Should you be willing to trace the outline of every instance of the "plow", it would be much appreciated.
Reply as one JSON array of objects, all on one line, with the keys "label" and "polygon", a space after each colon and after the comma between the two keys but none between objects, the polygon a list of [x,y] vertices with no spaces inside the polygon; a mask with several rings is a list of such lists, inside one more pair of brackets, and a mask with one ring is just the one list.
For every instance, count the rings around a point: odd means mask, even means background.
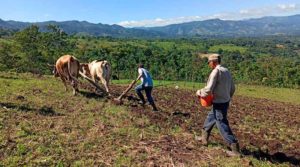
[{"label": "plow", "polygon": [[100,85],[95,82],[90,78],[83,73],[81,72],[79,72],[80,75],[95,87],[106,95],[107,95],[107,93],[104,89],[100,87]]},{"label": "plow", "polygon": [[[137,81],[138,80],[133,80],[129,85],[126,90],[122,92],[123,93],[116,98],[113,98],[113,103],[117,104],[118,105],[124,104],[122,100],[129,91],[130,91]],[[90,78],[83,73],[81,72],[78,73],[86,80],[90,83],[97,89],[103,93],[105,94],[103,95],[110,95],[101,87],[100,86],[100,85],[95,82]]]},{"label": "plow", "polygon": [[[126,95],[133,87],[137,82],[139,80],[132,80],[130,84],[128,86],[118,97],[112,98],[111,98],[113,103],[117,105],[122,105],[123,103],[123,99]],[[83,73],[81,72],[78,73],[93,86],[100,91],[105,95],[106,95],[110,96],[111,95],[107,93],[104,88],[100,87],[100,85],[92,80],[92,79]],[[174,83],[169,83],[167,84],[161,84],[156,86],[156,87],[160,87],[170,85],[176,84]]]},{"label": "plow", "polygon": [[138,80],[133,80],[130,84],[125,91],[123,91],[121,95],[118,97],[113,99],[114,103],[118,105],[121,105],[122,103],[122,98],[130,91],[137,81]]}]

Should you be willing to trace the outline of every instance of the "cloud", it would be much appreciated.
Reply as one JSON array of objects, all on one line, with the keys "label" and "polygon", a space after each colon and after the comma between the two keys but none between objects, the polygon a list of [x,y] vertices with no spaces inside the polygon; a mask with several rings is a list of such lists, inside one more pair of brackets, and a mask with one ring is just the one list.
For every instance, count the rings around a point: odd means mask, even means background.
[{"label": "cloud", "polygon": [[44,14],[44,18],[48,18],[52,15],[49,14]]},{"label": "cloud", "polygon": [[278,8],[282,11],[294,11],[298,9],[299,9],[299,5],[295,4],[281,4],[277,5],[277,7]]},{"label": "cloud", "polygon": [[173,24],[177,24],[187,22],[196,21],[200,21],[209,19],[213,19],[217,18],[225,20],[235,20],[251,18],[264,17],[262,16],[280,15],[289,14],[300,10],[300,4],[277,4],[279,5],[271,6],[267,6],[258,8],[244,9],[239,10],[241,11],[235,12],[231,12],[217,13],[212,15],[202,16],[184,16],[176,18],[169,18],[165,19],[159,18],[145,20],[137,21],[136,20],[130,21],[123,21],[116,24],[126,27],[144,27],[163,26]]},{"label": "cloud", "polygon": [[273,15],[278,15],[287,14],[296,11],[300,9],[300,5],[298,4],[280,4],[276,6],[271,6],[258,8],[248,9],[244,9],[239,11],[239,15],[236,16],[242,18],[259,17]]},{"label": "cloud", "polygon": [[172,24],[182,23],[187,22],[199,20],[204,19],[206,18],[199,16],[187,16],[189,17],[184,17],[172,18],[166,19],[158,18],[151,20],[133,21],[123,21],[117,24],[126,27],[140,27],[144,26],[148,27],[155,26],[162,26]]}]

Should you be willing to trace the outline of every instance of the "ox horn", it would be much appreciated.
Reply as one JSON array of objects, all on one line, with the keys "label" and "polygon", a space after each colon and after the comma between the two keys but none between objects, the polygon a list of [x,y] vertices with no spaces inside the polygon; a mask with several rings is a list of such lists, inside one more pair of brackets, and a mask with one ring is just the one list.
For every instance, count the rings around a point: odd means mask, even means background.
[{"label": "ox horn", "polygon": [[56,66],[48,63],[47,63],[47,66],[52,67]]}]

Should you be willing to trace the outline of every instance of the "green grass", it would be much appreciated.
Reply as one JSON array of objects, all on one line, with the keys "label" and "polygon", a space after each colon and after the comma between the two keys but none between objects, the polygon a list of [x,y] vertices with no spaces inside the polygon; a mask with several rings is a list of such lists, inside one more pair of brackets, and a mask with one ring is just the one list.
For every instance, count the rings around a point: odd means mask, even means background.
[{"label": "green grass", "polygon": [[10,39],[4,39],[0,38],[0,45],[1,43],[5,44],[3,43],[8,44],[13,44],[14,41]]},{"label": "green grass", "polygon": [[[300,104],[300,89],[278,88],[262,86],[248,85],[241,84],[237,84],[236,87],[236,95],[247,96],[245,97],[263,98],[275,101],[285,102],[293,104]],[[180,89],[188,89],[193,90],[195,91],[204,87],[205,83],[188,82],[182,81],[168,81],[154,80],[154,83],[155,87],[164,87],[175,88],[176,85]],[[125,85],[131,83],[131,80],[113,80],[112,83]]]},{"label": "green grass", "polygon": [[286,102],[294,104],[300,104],[300,89],[279,88],[267,87],[263,86],[259,86],[243,85],[241,84],[236,86],[237,88],[237,94],[239,95],[258,98],[263,98],[273,100],[275,101]]},{"label": "green grass", "polygon": [[220,48],[221,49],[224,51],[239,51],[240,53],[244,53],[248,50],[247,49],[246,47],[237,46],[230,44],[223,44],[219,45],[215,45],[209,48],[209,52],[218,52]]},{"label": "green grass", "polygon": [[[157,87],[164,87],[175,88],[175,86],[178,86],[179,89],[196,89],[201,87],[204,86],[204,83],[189,82],[181,81],[170,81],[158,80],[154,80],[154,86]],[[124,79],[122,80],[112,80],[113,85],[114,84],[127,85],[131,83],[132,81],[133,80]],[[138,82],[137,84],[139,84]]]}]

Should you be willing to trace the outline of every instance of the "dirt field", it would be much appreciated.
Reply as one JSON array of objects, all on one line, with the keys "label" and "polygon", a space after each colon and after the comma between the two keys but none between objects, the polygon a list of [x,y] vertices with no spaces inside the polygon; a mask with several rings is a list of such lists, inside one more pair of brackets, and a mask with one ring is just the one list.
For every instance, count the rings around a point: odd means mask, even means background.
[{"label": "dirt field", "polygon": [[[241,149],[244,155],[250,155],[258,159],[266,159],[273,162],[289,162],[290,164],[299,165],[300,159],[300,106],[286,103],[270,101],[266,99],[261,99],[238,96],[235,96],[230,106],[228,117],[231,127],[239,140]],[[210,108],[204,108],[199,105],[194,91],[186,90],[181,90],[169,88],[157,88],[153,93],[161,112],[157,113],[153,113],[150,106],[145,109],[137,104],[136,97],[132,91],[124,101],[124,105],[128,106],[132,112],[138,115],[146,115],[150,118],[152,122],[158,125],[162,128],[166,128],[174,126],[178,126],[182,128],[184,137],[175,138],[171,138],[167,136],[158,141],[151,141],[143,143],[149,147],[158,147],[165,148],[163,154],[168,154],[171,150],[171,155],[177,161],[187,163],[200,158],[209,159],[203,151],[199,150],[191,134],[195,134],[200,135],[202,125]],[[211,141],[216,144],[220,143],[225,146],[226,144],[216,129],[211,137]],[[125,87],[115,86],[115,95],[119,92],[125,89]],[[218,150],[215,154],[226,154]]]},{"label": "dirt field", "polygon": [[[80,92],[78,96],[72,96],[71,91],[65,93],[63,85],[60,81],[47,77],[15,76],[6,76],[0,76],[1,97],[0,106],[0,166],[21,166],[25,165],[34,166],[300,166],[300,105],[271,101],[267,99],[252,98],[241,96],[234,96],[228,115],[231,128],[239,140],[244,157],[240,158],[234,157],[228,157],[226,153],[227,147],[216,128],[213,129],[208,148],[201,146],[199,142],[195,140],[195,136],[200,135],[201,128],[209,109],[200,107],[195,95],[195,91],[160,87],[155,89],[153,94],[160,112],[152,112],[149,104],[144,107],[140,106],[133,90],[123,99],[124,104],[120,106],[113,103],[111,98],[103,97],[98,93],[93,93],[94,88],[84,82],[80,87]],[[113,97],[117,97],[127,87],[118,85],[112,85]]]}]

